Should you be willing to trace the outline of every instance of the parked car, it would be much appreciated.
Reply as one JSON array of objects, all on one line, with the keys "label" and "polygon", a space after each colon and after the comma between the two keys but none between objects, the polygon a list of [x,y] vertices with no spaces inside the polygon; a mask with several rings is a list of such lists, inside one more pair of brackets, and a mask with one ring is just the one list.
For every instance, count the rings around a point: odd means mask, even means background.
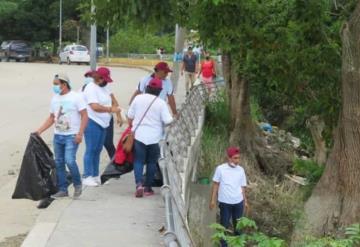
[{"label": "parked car", "polygon": [[32,50],[30,44],[25,41],[17,40],[12,40],[8,41],[3,41],[0,47],[0,57],[1,59],[5,59],[5,61],[9,61],[10,59],[14,59],[17,61],[24,61],[26,62],[30,60]]},{"label": "parked car", "polygon": [[75,45],[68,45],[60,52],[59,57],[59,63],[61,64],[66,62],[67,64],[76,63],[80,64],[81,63],[89,64],[90,62],[90,58],[89,51],[86,47],[82,45],[78,45],[74,44]]}]

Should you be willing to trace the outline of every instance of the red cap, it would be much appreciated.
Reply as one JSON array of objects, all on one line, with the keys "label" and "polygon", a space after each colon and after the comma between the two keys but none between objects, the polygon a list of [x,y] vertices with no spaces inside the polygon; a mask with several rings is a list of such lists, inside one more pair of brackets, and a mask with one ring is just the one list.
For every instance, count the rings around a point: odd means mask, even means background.
[{"label": "red cap", "polygon": [[169,67],[167,63],[165,62],[159,62],[159,63],[155,65],[155,69],[160,70],[167,72],[173,72]]},{"label": "red cap", "polygon": [[162,80],[158,78],[154,77],[156,78],[151,79],[148,85],[149,87],[157,89],[162,89]]},{"label": "red cap", "polygon": [[95,71],[91,70],[87,71],[84,75],[85,77],[92,76],[93,76],[93,75]]},{"label": "red cap", "polygon": [[227,150],[227,154],[229,158],[231,158],[235,155],[240,154],[240,149],[236,147],[229,147]]},{"label": "red cap", "polygon": [[110,76],[110,70],[108,68],[104,67],[99,67],[94,73],[98,74],[101,77],[106,81],[104,82],[109,82],[107,83],[113,82],[113,81]]}]

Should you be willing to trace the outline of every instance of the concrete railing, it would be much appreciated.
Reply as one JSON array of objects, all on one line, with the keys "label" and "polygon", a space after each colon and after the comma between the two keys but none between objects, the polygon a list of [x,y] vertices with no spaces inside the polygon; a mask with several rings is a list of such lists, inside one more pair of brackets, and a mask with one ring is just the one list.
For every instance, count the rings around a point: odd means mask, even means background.
[{"label": "concrete railing", "polygon": [[161,190],[164,198],[166,215],[166,231],[164,235],[165,246],[172,247],[182,247],[195,246],[189,228],[187,216],[188,215],[190,196],[189,186],[191,182],[195,182],[197,166],[200,158],[201,139],[202,129],[205,117],[205,105],[208,100],[216,97],[218,86],[214,85],[211,89],[212,93],[210,95],[207,87],[203,85],[198,85],[189,94],[181,108],[179,119],[166,129],[166,135],[165,139],[161,144],[162,155],[159,163],[162,171],[164,184]]}]

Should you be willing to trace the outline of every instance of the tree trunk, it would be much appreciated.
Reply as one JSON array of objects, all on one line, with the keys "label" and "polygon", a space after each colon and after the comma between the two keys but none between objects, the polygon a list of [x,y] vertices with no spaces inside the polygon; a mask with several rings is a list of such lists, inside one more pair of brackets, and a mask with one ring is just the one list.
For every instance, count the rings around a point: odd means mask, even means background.
[{"label": "tree trunk", "polygon": [[322,135],[325,125],[324,121],[318,116],[312,116],[312,117],[308,119],[306,124],[310,131],[315,145],[315,152],[314,159],[318,165],[324,165],[326,161],[327,152],[326,143]]},{"label": "tree trunk", "polygon": [[[237,67],[239,62],[240,58],[234,55],[227,54],[223,54],[222,59],[224,80],[226,81],[226,91],[228,96],[231,115],[230,124],[230,145],[235,145],[240,147],[241,151],[242,164],[247,168],[247,172],[254,180],[255,174],[259,175],[259,172],[279,177],[288,171],[292,163],[292,158],[286,154],[278,150],[275,151],[266,147],[267,145],[265,139],[261,137],[261,133],[252,120],[250,104],[250,92],[249,83],[246,79],[242,78]],[[260,176],[255,176],[259,178]]]},{"label": "tree trunk", "polygon": [[307,234],[323,235],[331,233],[341,233],[342,228],[360,221],[360,132],[360,35],[360,4],[359,2],[349,22],[344,25],[342,32],[342,43],[343,47],[342,58],[342,106],[339,118],[338,127],[335,134],[335,139],[334,146],[328,159],[324,173],[305,206],[305,226],[303,231]]}]

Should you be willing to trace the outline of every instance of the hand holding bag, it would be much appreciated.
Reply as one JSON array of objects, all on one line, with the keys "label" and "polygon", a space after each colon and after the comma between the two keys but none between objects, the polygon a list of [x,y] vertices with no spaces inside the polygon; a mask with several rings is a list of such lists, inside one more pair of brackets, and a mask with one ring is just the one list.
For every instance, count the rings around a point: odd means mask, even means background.
[{"label": "hand holding bag", "polygon": [[126,153],[130,153],[132,152],[135,140],[135,133],[138,128],[142,122],[150,108],[153,104],[157,98],[156,96],[155,98],[151,103],[147,109],[139,122],[133,132],[131,132],[124,138],[123,145],[123,149],[125,152]]}]

